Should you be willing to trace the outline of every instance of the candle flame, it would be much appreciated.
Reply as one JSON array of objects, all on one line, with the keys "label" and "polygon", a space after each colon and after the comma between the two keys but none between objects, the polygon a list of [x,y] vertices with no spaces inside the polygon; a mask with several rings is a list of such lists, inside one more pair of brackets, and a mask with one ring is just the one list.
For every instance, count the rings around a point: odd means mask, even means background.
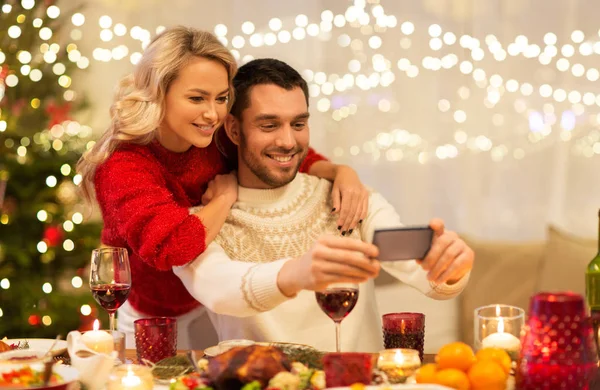
[{"label": "candle flame", "polygon": [[500,305],[496,305],[496,316],[498,316],[498,318],[501,314],[501,312]]},{"label": "candle flame", "polygon": [[504,322],[502,317],[500,317],[499,320],[497,330],[498,333],[504,333]]},{"label": "candle flame", "polygon": [[403,364],[405,359],[403,354],[402,351],[398,350],[395,353],[394,359],[394,363],[399,364],[397,365]]},{"label": "candle flame", "polygon": [[95,331],[99,330],[100,326],[99,321],[98,319],[95,319],[93,325],[93,330]]}]

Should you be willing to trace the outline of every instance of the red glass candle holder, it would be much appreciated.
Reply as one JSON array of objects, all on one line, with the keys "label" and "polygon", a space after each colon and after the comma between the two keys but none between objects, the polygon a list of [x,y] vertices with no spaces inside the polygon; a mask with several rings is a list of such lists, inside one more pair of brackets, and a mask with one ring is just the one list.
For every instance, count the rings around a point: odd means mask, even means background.
[{"label": "red glass candle holder", "polygon": [[425,327],[425,315],[421,313],[391,313],[382,315],[384,344],[385,349],[413,349],[419,351],[419,357],[423,362]]},{"label": "red glass candle holder", "polygon": [[326,385],[327,388],[334,387],[340,387],[349,386],[356,383],[370,384],[372,379],[372,373],[374,362],[376,358],[374,354],[366,353],[343,352],[339,353],[328,353],[323,356],[323,365],[325,373]]},{"label": "red glass candle holder", "polygon": [[141,364],[147,364],[147,362],[157,363],[159,361],[168,357],[175,356],[177,352],[177,326],[175,318],[163,317],[155,317],[141,319],[134,321],[134,326],[137,356],[138,360]]},{"label": "red glass candle holder", "polygon": [[540,293],[531,298],[529,316],[525,326],[520,359],[517,370],[517,388],[521,390],[588,389],[588,384],[595,374],[597,369],[597,357],[592,328],[590,319],[586,315],[584,301],[581,295],[573,293]]}]

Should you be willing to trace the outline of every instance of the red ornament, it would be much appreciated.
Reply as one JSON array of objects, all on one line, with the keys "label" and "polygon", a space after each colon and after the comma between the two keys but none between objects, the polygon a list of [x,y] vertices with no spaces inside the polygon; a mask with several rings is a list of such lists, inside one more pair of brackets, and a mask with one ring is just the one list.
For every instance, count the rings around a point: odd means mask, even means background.
[{"label": "red ornament", "polygon": [[45,230],[43,239],[49,247],[54,247],[58,245],[62,242],[64,238],[64,234],[62,230],[59,226],[48,226]]},{"label": "red ornament", "polygon": [[71,103],[66,103],[60,106],[51,101],[46,107],[46,113],[50,116],[48,126],[51,129],[54,125],[63,123],[65,121],[70,119],[69,113],[71,109]]},{"label": "red ornament", "polygon": [[33,314],[29,316],[28,321],[29,325],[33,326],[38,327],[41,325],[41,320],[40,316],[36,314]]}]

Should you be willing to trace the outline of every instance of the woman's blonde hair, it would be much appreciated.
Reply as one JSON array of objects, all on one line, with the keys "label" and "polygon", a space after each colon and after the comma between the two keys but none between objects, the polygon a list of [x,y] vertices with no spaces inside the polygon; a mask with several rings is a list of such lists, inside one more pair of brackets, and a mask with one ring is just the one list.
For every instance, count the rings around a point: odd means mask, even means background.
[{"label": "woman's blonde hair", "polygon": [[111,122],[108,128],[91,149],[82,156],[77,165],[77,171],[82,175],[81,190],[86,200],[91,202],[93,198],[94,178],[97,167],[103,162],[123,143],[147,144],[155,139],[157,130],[164,117],[165,112],[165,96],[170,85],[176,78],[183,67],[194,57],[202,57],[221,62],[228,72],[229,84],[229,109],[233,103],[233,93],[232,80],[237,70],[236,62],[231,54],[215,36],[208,32],[186,27],[179,26],[168,29],[156,36],[146,49],[132,73],[120,80],[110,111]]}]

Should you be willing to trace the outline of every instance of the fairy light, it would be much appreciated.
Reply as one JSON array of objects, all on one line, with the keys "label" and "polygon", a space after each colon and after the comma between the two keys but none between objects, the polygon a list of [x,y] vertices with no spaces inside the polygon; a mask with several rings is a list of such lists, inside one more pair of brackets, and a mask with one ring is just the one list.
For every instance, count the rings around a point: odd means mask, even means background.
[{"label": "fairy light", "polygon": [[48,282],[47,282],[42,285],[42,291],[47,294],[50,294],[53,290],[52,285]]},{"label": "fairy light", "polygon": [[71,283],[74,288],[81,288],[83,285],[83,281],[81,277],[77,276],[76,276],[72,278]]},{"label": "fairy light", "polygon": [[36,214],[38,220],[42,222],[44,222],[48,219],[48,215],[46,211],[44,210],[40,210],[39,212],[38,210],[37,216]]},{"label": "fairy light", "polygon": [[74,227],[74,225],[72,221],[68,220],[63,223],[63,228],[66,232],[70,232],[73,231]]},{"label": "fairy light", "polygon": [[76,224],[81,224],[83,221],[83,216],[81,213],[77,212],[75,212],[71,218],[72,222]]},{"label": "fairy light", "polygon": [[0,280],[0,288],[7,290],[10,288],[10,282],[8,278],[2,278],[4,279]]},{"label": "fairy light", "polygon": [[89,316],[92,312],[90,305],[86,304],[85,304],[80,307],[80,313],[85,316]]},{"label": "fairy light", "polygon": [[75,247],[74,242],[70,239],[66,239],[63,243],[63,249],[68,252],[71,251],[73,251]]},{"label": "fairy light", "polygon": [[[548,82],[533,85],[526,80],[504,79],[503,74],[495,74],[489,63],[507,61],[507,56],[534,59],[540,67],[554,67],[561,72],[593,82],[600,79],[599,69],[586,65],[579,58],[600,53],[600,41],[577,30],[570,34],[571,41],[560,40],[553,32],[544,33],[541,46],[524,35],[517,36],[513,42],[504,41],[491,34],[479,37],[445,31],[437,24],[416,27],[412,21],[404,20],[400,24],[395,16],[386,14],[384,7],[376,2],[356,1],[339,15],[327,9],[321,12],[320,19],[314,20],[303,14],[296,15],[286,30],[281,19],[272,17],[266,24],[267,30],[262,30],[249,19],[234,28],[218,23],[213,31],[230,50],[237,60],[244,63],[254,58],[252,48],[288,43],[314,37],[326,41],[334,39],[339,46],[352,52],[353,58],[348,59],[346,73],[334,78],[322,72],[314,72],[314,80],[309,82],[309,95],[318,99],[316,106],[319,112],[330,115],[333,120],[340,121],[351,116],[348,102],[341,103],[339,93],[349,92],[353,89],[364,91],[391,86],[398,77],[414,78],[437,71],[458,71],[473,78],[473,92],[465,85],[458,87],[455,95],[438,99],[439,113],[448,113],[457,125],[465,123],[471,112],[467,107],[455,107],[454,100],[467,100],[474,97],[469,104],[477,102],[491,108],[511,98],[517,115],[526,115],[529,110],[527,97],[539,97],[551,100],[555,105],[572,103],[574,115],[593,114],[600,104],[600,97],[585,88],[562,89],[558,84]],[[150,31],[161,32],[164,25],[148,29],[138,26],[129,27],[122,23],[114,24],[111,16],[105,15],[98,19],[100,41],[107,42],[130,33],[139,46],[134,50],[121,43],[112,47],[99,47],[93,50],[93,60],[104,62],[125,59],[137,65],[151,37]],[[419,154],[408,155],[399,149],[380,155],[396,160],[415,157],[422,163],[432,158],[447,159],[454,155],[453,145],[425,140],[420,147],[428,149]],[[63,97],[71,102],[75,97],[65,65],[57,62],[58,49],[54,51],[40,48],[45,62],[51,64],[53,73],[59,76],[58,82],[65,90]],[[401,47],[404,58],[387,58],[379,52],[383,46],[393,42],[384,42],[382,33],[391,28],[398,28],[403,35],[395,44]],[[494,162],[509,157],[519,158],[522,154],[517,149],[506,151],[503,145],[495,145],[486,150],[488,143],[472,141],[473,151],[489,151]],[[412,43],[411,36],[417,32],[429,39],[430,56],[417,60],[406,54]],[[8,75],[5,81],[6,87],[16,87],[20,77],[28,77],[35,81],[42,78],[42,72],[33,66],[20,68],[21,73]],[[379,97],[368,106],[381,112],[396,112],[399,104],[393,97]],[[75,48],[67,51],[69,61],[75,63],[78,68],[86,69],[91,61]],[[497,128],[509,123],[507,117],[494,114],[488,120]],[[74,26],[79,27],[85,23],[85,16],[79,12],[70,18]],[[357,34],[335,33],[335,29],[345,28],[357,29]],[[52,38],[52,31],[47,27],[41,27],[39,33]],[[54,140],[51,145],[58,151],[65,147],[60,140]],[[60,8],[51,5],[47,11],[49,17]],[[32,59],[23,54],[22,65],[29,65]],[[20,34],[20,26],[9,26],[13,34]],[[539,133],[549,133],[549,126],[545,125]],[[474,141],[478,139],[476,134],[467,136]],[[537,137],[530,138],[530,142],[539,142]],[[12,11],[3,5],[2,12]],[[467,57],[462,54],[462,48],[466,49]],[[348,147],[344,152],[353,155]],[[0,51],[0,63],[4,61]],[[373,151],[373,159],[379,158]],[[459,148],[457,154],[465,150]]]}]

